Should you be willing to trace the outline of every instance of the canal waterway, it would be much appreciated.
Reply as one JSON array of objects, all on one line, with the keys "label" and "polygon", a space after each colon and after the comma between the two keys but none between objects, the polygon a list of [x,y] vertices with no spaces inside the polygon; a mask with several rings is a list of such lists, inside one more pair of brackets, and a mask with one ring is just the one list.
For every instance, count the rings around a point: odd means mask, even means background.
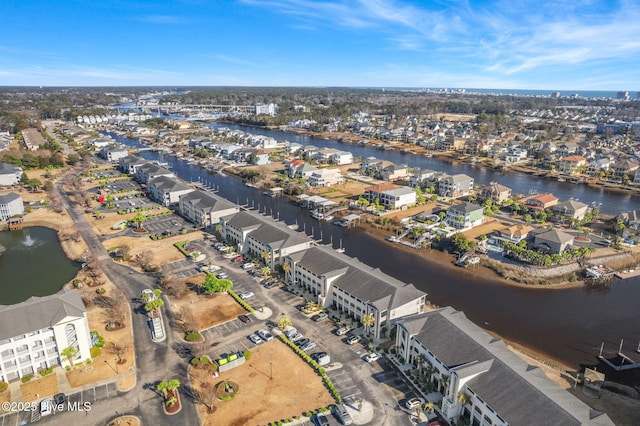
[{"label": "canal waterway", "polygon": [[[438,263],[441,257],[427,251],[419,252],[400,248],[360,228],[347,229],[311,218],[308,211],[297,206],[284,198],[270,198],[254,188],[247,187],[237,178],[211,173],[197,166],[172,156],[164,156],[162,160],[167,162],[177,176],[187,181],[204,183],[216,187],[219,194],[233,202],[246,205],[289,224],[297,224],[301,231],[326,244],[345,247],[347,255],[354,257],[426,292],[430,301],[439,306],[450,305],[464,312],[475,323],[508,339],[524,345],[572,366],[595,363],[601,343],[605,341],[605,348],[617,349],[621,338],[630,345],[636,345],[640,339],[640,278],[612,282],[610,288],[599,291],[588,290],[584,288],[552,289],[529,288],[506,285],[497,280],[480,278],[470,270],[456,269]],[[567,195],[579,190],[586,194],[579,197],[587,202],[602,203],[603,212],[612,205],[640,208],[638,197],[569,184]],[[513,174],[504,175],[487,170],[485,177],[488,183],[503,175],[501,182],[519,191],[512,182],[519,180],[538,192],[549,191],[563,197],[555,188],[562,188],[561,183],[539,180],[530,176]],[[369,156],[370,152],[357,145],[340,144],[334,141],[319,140],[284,132],[277,138],[320,146],[333,146],[352,151],[357,156]],[[423,166],[448,172],[465,173],[481,176],[482,169],[463,165],[457,166],[424,157],[419,158],[433,162],[433,167]],[[378,151],[376,157],[409,164],[412,155],[389,151]],[[118,141],[131,147],[140,147],[137,141],[112,135]],[[148,160],[156,160],[160,157],[156,152],[142,151],[140,155]],[[259,133],[257,129],[239,128],[248,132]],[[263,131],[272,137],[282,132]],[[395,156],[408,161],[394,160]],[[353,149],[362,149],[362,155]],[[456,172],[450,167],[460,167]]]},{"label": "canal waterway", "polygon": [[32,227],[14,231],[0,232],[0,244],[6,248],[5,252],[0,255],[0,305],[7,305],[14,304],[25,300],[32,296],[45,296],[53,294],[59,291],[63,285],[73,279],[80,268],[80,264],[67,258],[60,244],[56,231],[45,227]]}]

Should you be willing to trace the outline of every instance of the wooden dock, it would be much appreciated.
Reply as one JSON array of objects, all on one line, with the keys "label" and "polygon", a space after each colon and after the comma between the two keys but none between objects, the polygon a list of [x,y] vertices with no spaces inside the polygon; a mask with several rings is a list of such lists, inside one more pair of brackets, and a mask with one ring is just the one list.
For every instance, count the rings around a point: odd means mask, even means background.
[{"label": "wooden dock", "polygon": [[640,267],[639,269],[619,271],[614,273],[615,278],[623,279],[634,278],[632,277],[640,276]]}]

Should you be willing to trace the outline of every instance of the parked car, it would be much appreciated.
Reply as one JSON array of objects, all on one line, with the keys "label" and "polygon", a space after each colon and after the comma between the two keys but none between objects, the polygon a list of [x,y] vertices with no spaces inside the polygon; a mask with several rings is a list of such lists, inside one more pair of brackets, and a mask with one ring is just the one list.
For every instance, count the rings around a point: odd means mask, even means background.
[{"label": "parked car", "polygon": [[412,410],[417,407],[423,404],[425,402],[420,398],[415,397],[417,398],[412,398],[408,400],[407,401],[405,404],[406,408],[410,410]]},{"label": "parked car", "polygon": [[249,340],[253,343],[257,345],[258,344],[263,343],[263,340],[258,335],[254,334],[253,334],[249,336]]},{"label": "parked car", "polygon": [[325,414],[323,413],[317,413],[315,417],[315,422],[317,426],[327,426],[329,425],[329,421]]},{"label": "parked car", "polygon": [[311,342],[311,341],[301,346],[300,347],[301,350],[305,352],[314,348],[317,346],[315,342]]},{"label": "parked car", "polygon": [[324,313],[326,312],[322,312],[318,314],[313,316],[311,319],[316,322],[318,322],[328,318],[328,314]]},{"label": "parked car", "polygon": [[243,268],[241,269],[247,270],[251,269],[255,267],[255,264],[251,262],[247,262],[249,263],[246,263],[241,266]]},{"label": "parked car", "polygon": [[249,316],[245,315],[240,315],[238,318],[241,322],[246,323],[252,322]]},{"label": "parked car", "polygon": [[273,336],[269,331],[261,329],[256,332],[256,334],[266,342],[273,340]]},{"label": "parked car", "polygon": [[366,354],[363,358],[366,362],[374,362],[378,360],[379,359],[379,355],[376,353],[368,353],[370,354]]},{"label": "parked car", "polygon": [[339,421],[340,423],[344,425],[348,425],[352,424],[352,419],[351,417],[344,406],[344,405],[340,404],[336,404],[333,411],[334,415]]},{"label": "parked car", "polygon": [[66,395],[63,393],[56,393],[53,398],[56,405],[64,404],[66,401]]},{"label": "parked car", "polygon": [[54,402],[53,398],[47,398],[43,400],[42,400],[40,404],[40,413],[42,417],[48,416],[52,414],[53,414]]},{"label": "parked car", "polygon": [[349,328],[345,327],[340,327],[342,328],[338,328],[335,332],[336,335],[341,336],[346,334],[349,332]]},{"label": "parked car", "polygon": [[319,352],[310,355],[311,358],[319,364],[317,365],[323,366],[328,365],[330,362],[330,357],[327,352]]},{"label": "parked car", "polygon": [[308,338],[303,338],[298,340],[294,343],[299,347],[300,347],[310,342],[310,339]]},{"label": "parked car", "polygon": [[346,341],[347,344],[352,345],[360,341],[361,340],[360,336],[356,335],[352,335],[347,338]]},{"label": "parked car", "polygon": [[244,300],[250,298],[254,296],[254,293],[250,291],[248,291],[240,294],[239,297]]},{"label": "parked car", "polygon": [[231,261],[234,263],[242,262],[244,259],[242,255],[241,255],[234,257]]},{"label": "parked car", "polygon": [[265,285],[265,288],[270,289],[278,285],[279,284],[277,280],[276,282],[275,280],[270,282]]},{"label": "parked car", "polygon": [[304,337],[303,336],[301,333],[297,332],[295,332],[288,336],[288,338],[290,341],[294,341],[294,342]]},{"label": "parked car", "polygon": [[228,279],[229,277],[226,273],[222,272],[217,274],[216,273],[216,277],[219,279]]}]

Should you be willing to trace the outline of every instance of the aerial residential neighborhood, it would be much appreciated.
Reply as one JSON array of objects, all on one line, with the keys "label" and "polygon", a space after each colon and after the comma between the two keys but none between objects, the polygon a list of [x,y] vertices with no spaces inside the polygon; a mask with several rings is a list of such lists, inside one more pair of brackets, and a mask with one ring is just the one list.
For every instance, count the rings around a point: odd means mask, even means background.
[{"label": "aerial residential neighborhood", "polygon": [[[539,155],[535,149],[511,142],[501,149],[470,151],[467,139],[479,134],[470,121],[410,121],[433,136],[414,140],[410,130],[379,124],[363,133],[372,118],[366,113],[353,114],[354,128],[335,133],[341,140],[318,139],[304,145],[287,141],[299,131],[309,131],[302,122],[265,135],[208,121],[202,111],[197,122],[164,117],[161,124],[173,130],[157,130],[158,122],[137,113],[43,121],[38,133],[50,145],[37,151],[70,150],[65,165],[44,167],[13,139],[0,167],[5,176],[0,197],[0,216],[15,241],[1,240],[7,257],[17,249],[33,251],[43,243],[38,229],[53,229],[66,256],[74,260],[71,278],[49,293],[2,305],[0,322],[7,325],[0,357],[1,401],[35,407],[27,413],[4,410],[3,422],[77,422],[77,407],[91,407],[83,413],[93,423],[130,422],[169,424],[269,424],[319,422],[330,424],[444,424],[527,425],[535,417],[545,424],[612,424],[635,415],[633,398],[618,412],[609,408],[611,391],[604,386],[608,377],[624,388],[639,361],[632,347],[593,342],[589,355],[598,365],[576,368],[550,361],[516,338],[503,339],[483,317],[493,307],[471,302],[468,313],[452,305],[465,298],[456,288],[502,280],[478,300],[511,288],[614,288],[616,280],[632,280],[635,274],[638,207],[620,212],[615,206],[570,195],[574,189],[595,185],[633,192],[633,163],[620,161],[602,176],[589,175],[591,156],[561,144],[562,156]],[[534,181],[552,183],[532,192]],[[515,137],[494,135],[492,144]],[[512,176],[527,176],[525,186]],[[533,309],[544,309],[530,300]]]}]

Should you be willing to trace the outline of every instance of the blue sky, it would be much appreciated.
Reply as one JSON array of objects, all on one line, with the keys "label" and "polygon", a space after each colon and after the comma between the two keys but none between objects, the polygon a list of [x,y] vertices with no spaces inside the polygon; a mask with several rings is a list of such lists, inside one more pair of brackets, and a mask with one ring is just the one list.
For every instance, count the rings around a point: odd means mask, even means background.
[{"label": "blue sky", "polygon": [[0,85],[144,86],[148,85],[319,86],[511,88],[573,90],[640,90],[640,3],[636,0],[623,1],[577,0],[538,1],[520,0],[489,1],[425,0],[185,0],[179,1],[91,0],[3,0],[0,9]]}]

